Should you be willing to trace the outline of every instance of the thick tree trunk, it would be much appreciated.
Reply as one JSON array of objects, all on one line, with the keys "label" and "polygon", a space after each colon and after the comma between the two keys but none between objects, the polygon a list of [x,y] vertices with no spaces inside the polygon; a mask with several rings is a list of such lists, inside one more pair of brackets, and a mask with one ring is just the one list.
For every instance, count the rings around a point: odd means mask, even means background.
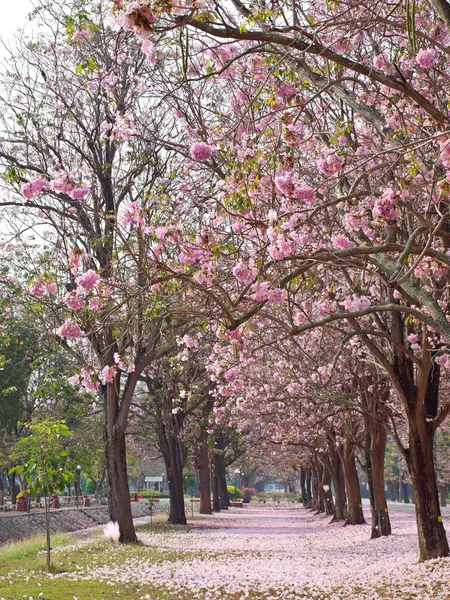
[{"label": "thick tree trunk", "polygon": [[342,465],[339,455],[333,448],[331,462],[332,478],[335,494],[335,500],[334,505],[335,509],[335,513],[333,521],[338,521],[346,519],[346,499],[344,475]]},{"label": "thick tree trunk", "polygon": [[183,485],[183,470],[180,464],[169,465],[166,464],[169,493],[169,510],[168,523],[182,525],[186,525],[187,523],[185,508]]},{"label": "thick tree trunk", "polygon": [[223,469],[221,470],[221,474],[219,482],[219,491],[220,505],[221,509],[228,509],[230,505],[230,499],[229,495],[226,480],[225,467],[223,464]]},{"label": "thick tree trunk", "polygon": [[341,455],[342,467],[343,467],[347,496],[347,514],[346,523],[350,525],[364,524],[365,522],[362,506],[361,492],[360,487],[353,449],[353,447],[350,441],[346,440]]},{"label": "thick tree trunk", "polygon": [[126,452],[125,433],[118,430],[114,424],[109,428],[107,424],[104,431],[105,445],[105,453],[108,487],[108,507],[111,520],[118,523],[120,531],[120,542],[135,542],[137,541],[132,518],[130,502],[130,495],[127,475]]},{"label": "thick tree trunk", "polygon": [[420,561],[436,558],[449,556],[449,547],[443,523],[439,505],[438,492],[434,463],[433,450],[434,433],[433,424],[429,422],[419,413],[410,412],[409,417],[409,447],[406,453],[407,462],[415,493],[416,518],[418,531]]},{"label": "thick tree trunk", "polygon": [[373,500],[371,501],[372,507],[372,530],[371,539],[391,535],[391,527],[385,492],[384,471],[386,443],[387,441],[387,431],[382,423],[376,422],[374,418],[372,421],[371,450],[371,470],[372,490]]},{"label": "thick tree trunk", "polygon": [[[159,435],[160,445],[165,463],[169,494],[169,511],[168,522],[173,524],[186,525],[187,523],[185,508],[183,484],[183,470],[185,462],[184,457],[184,446],[177,433],[176,423],[172,423],[173,427],[168,431],[164,426],[160,431]],[[176,415],[172,418],[176,419]]]},{"label": "thick tree trunk", "polygon": [[307,487],[307,472],[306,468],[302,467],[301,466],[300,475],[301,490],[302,496],[302,501],[304,508],[308,507],[310,500],[310,498],[308,492],[309,491]]},{"label": "thick tree trunk", "polygon": [[224,459],[223,454],[217,452],[214,458],[215,465],[214,472],[214,476],[217,480],[216,484],[218,493],[219,505],[220,510],[228,510],[230,503],[226,482],[225,469],[225,463]]},{"label": "thick tree trunk", "polygon": [[316,511],[317,514],[325,512],[325,504],[324,491],[321,484],[322,476],[323,466],[317,458],[315,458],[314,463],[313,481],[314,493],[314,500],[313,507]]},{"label": "thick tree trunk", "polygon": [[210,500],[211,490],[210,469],[208,445],[208,434],[206,429],[202,428],[199,439],[198,465],[199,479],[200,503],[200,514],[212,514],[211,499]]}]

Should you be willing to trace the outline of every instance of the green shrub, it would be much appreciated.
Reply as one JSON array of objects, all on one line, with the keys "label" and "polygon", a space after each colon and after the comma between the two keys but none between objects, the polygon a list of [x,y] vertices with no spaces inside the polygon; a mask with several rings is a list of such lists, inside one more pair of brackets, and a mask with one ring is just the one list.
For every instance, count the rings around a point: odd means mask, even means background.
[{"label": "green shrub", "polygon": [[86,494],[89,495],[94,495],[95,493],[95,485],[93,481],[89,480],[88,479],[86,486]]},{"label": "green shrub", "polygon": [[148,499],[154,498],[165,499],[169,498],[169,494],[163,492],[159,492],[151,490],[146,490],[138,493],[139,496]]},{"label": "green shrub", "polygon": [[232,485],[227,485],[228,495],[229,493],[230,500],[238,499],[242,499],[242,493],[240,489]]}]

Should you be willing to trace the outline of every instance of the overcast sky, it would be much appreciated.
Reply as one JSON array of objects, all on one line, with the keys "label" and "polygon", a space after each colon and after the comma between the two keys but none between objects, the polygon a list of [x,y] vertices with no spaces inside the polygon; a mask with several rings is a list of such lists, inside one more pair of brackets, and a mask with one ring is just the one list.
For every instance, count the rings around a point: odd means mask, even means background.
[{"label": "overcast sky", "polygon": [[6,41],[16,30],[24,25],[26,21],[27,15],[33,9],[31,0],[0,0],[1,7],[0,14],[0,37]]}]

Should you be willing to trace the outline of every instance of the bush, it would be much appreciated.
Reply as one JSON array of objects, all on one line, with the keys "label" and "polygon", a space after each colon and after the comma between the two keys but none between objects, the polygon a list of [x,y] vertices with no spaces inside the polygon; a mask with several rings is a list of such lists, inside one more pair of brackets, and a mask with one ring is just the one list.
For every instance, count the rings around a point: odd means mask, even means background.
[{"label": "bush", "polygon": [[230,500],[238,499],[242,499],[243,494],[242,493],[240,489],[232,485],[227,485],[228,495],[229,493]]},{"label": "bush", "polygon": [[159,492],[151,490],[146,490],[138,493],[139,496],[144,498],[147,499],[157,498],[161,499],[165,499],[169,498],[169,494],[163,492]]},{"label": "bush", "polygon": [[265,499],[270,499],[274,498],[278,500],[287,499],[291,500],[292,499],[297,499],[298,494],[290,492],[272,491],[268,491],[266,492],[260,492],[257,494],[258,498]]},{"label": "bush", "polygon": [[93,481],[89,480],[88,479],[86,486],[86,494],[89,495],[94,495],[95,493],[95,485]]}]

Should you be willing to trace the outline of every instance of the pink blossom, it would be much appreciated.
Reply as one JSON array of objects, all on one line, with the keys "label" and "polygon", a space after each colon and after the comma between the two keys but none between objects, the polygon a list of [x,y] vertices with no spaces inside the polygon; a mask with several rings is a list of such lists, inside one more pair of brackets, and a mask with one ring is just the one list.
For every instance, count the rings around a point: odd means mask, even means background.
[{"label": "pink blossom", "polygon": [[117,368],[114,366],[110,366],[106,365],[102,370],[102,374],[104,382],[105,383],[112,383],[117,373]]},{"label": "pink blossom", "polygon": [[125,213],[122,221],[126,224],[136,224],[142,227],[145,225],[144,212],[139,202],[140,201],[135,201],[129,203],[126,208]]},{"label": "pink blossom", "polygon": [[286,298],[286,291],[282,289],[278,288],[276,288],[268,291],[267,300],[268,300],[268,304],[272,305],[277,304],[282,304]]},{"label": "pink blossom", "polygon": [[407,340],[412,344],[416,344],[417,343],[419,339],[417,334],[410,334],[407,336]]},{"label": "pink blossom", "polygon": [[84,273],[75,279],[76,283],[87,293],[91,292],[96,286],[100,278],[99,274],[92,270],[88,270],[88,271]]},{"label": "pink blossom", "polygon": [[190,153],[193,159],[197,161],[206,161],[211,157],[212,153],[212,148],[208,144],[201,142],[196,142],[191,145],[190,149]]},{"label": "pink blossom", "polygon": [[91,38],[93,34],[91,30],[89,29],[83,29],[85,30],[76,31],[72,36],[72,41],[75,42],[79,42],[85,40],[87,40]]},{"label": "pink blossom", "polygon": [[97,297],[91,297],[89,301],[89,309],[96,312],[97,311],[100,309],[100,305],[99,298]]},{"label": "pink blossom", "polygon": [[187,335],[184,335],[182,339],[182,343],[188,348],[197,348],[198,346],[198,341],[186,334]]},{"label": "pink blossom", "polygon": [[293,197],[298,200],[304,200],[309,203],[313,202],[315,198],[315,194],[313,189],[305,184],[299,185],[301,186],[296,186],[293,192]]},{"label": "pink blossom", "polygon": [[422,49],[417,53],[416,60],[419,65],[423,68],[427,69],[431,67],[435,63],[437,55],[436,50],[432,49]]},{"label": "pink blossom", "polygon": [[317,162],[317,166],[325,175],[330,176],[334,174],[340,170],[344,164],[344,160],[336,154],[332,153],[327,156],[323,159],[319,159]]},{"label": "pink blossom", "polygon": [[40,280],[35,280],[29,287],[29,293],[37,297],[41,297],[44,295],[45,291],[45,284]]},{"label": "pink blossom", "polygon": [[396,207],[398,200],[392,188],[387,188],[383,193],[381,197],[374,202],[374,206],[372,212],[374,217],[380,218],[384,220],[395,220],[399,216],[399,212]]},{"label": "pink blossom", "polygon": [[70,339],[75,339],[81,337],[83,334],[79,326],[71,319],[67,319],[61,327],[57,329],[57,335],[60,337]]},{"label": "pink blossom", "polygon": [[69,384],[73,386],[75,386],[79,385],[80,381],[80,376],[78,375],[74,375],[68,379]]},{"label": "pink blossom", "polygon": [[252,285],[252,289],[253,293],[250,297],[252,299],[258,302],[265,301],[267,298],[268,290],[269,286],[269,282],[263,282],[261,283],[255,283]]},{"label": "pink blossom", "polygon": [[81,298],[72,293],[65,297],[65,302],[68,307],[72,310],[76,310],[74,311],[81,310],[86,305],[85,301]]},{"label": "pink blossom", "polygon": [[276,176],[274,180],[275,184],[279,191],[286,195],[291,194],[294,190],[294,185],[292,181],[292,177],[290,173],[283,173],[285,174],[280,174]]},{"label": "pink blossom", "polygon": [[343,235],[336,235],[332,237],[332,239],[333,245],[338,249],[343,249],[350,248],[354,247],[354,243],[347,237]]},{"label": "pink blossom", "polygon": [[49,182],[45,179],[41,177],[38,177],[25,184],[22,185],[21,190],[23,196],[28,200],[33,198],[39,195],[42,191],[50,189]]},{"label": "pink blossom", "polygon": [[450,356],[447,354],[443,354],[439,356],[435,359],[435,361],[436,363],[445,368],[449,368],[450,370]]},{"label": "pink blossom", "polygon": [[75,188],[71,191],[70,190],[69,194],[73,199],[83,199],[87,196],[89,192],[89,188],[88,185],[84,184],[80,186]]},{"label": "pink blossom", "polygon": [[250,283],[254,278],[256,274],[253,269],[249,269],[242,261],[239,261],[232,269],[233,274],[239,282],[244,283]]}]

